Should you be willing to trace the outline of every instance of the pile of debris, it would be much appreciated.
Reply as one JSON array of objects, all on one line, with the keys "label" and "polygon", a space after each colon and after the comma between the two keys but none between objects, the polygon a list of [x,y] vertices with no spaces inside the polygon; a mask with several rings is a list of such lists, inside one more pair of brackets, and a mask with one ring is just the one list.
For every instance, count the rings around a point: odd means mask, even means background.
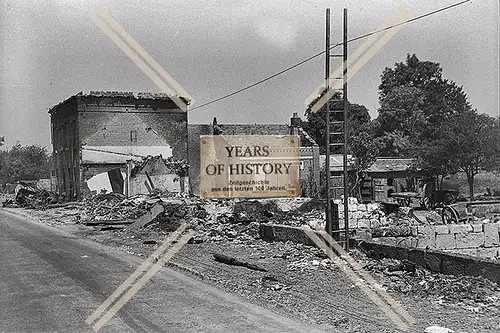
[{"label": "pile of debris", "polygon": [[18,187],[16,188],[15,197],[7,200],[2,203],[2,207],[19,207],[35,209],[44,209],[54,207],[58,204],[64,202],[64,199],[58,195],[59,194],[44,189],[40,189],[34,185],[31,185],[20,181]]},{"label": "pile of debris", "polygon": [[432,303],[440,305],[455,305],[474,312],[479,312],[488,308],[498,307],[500,304],[500,288],[497,283],[491,281],[481,277],[462,276],[446,275],[429,271],[425,269],[417,267],[410,262],[393,259],[384,258],[377,260],[367,257],[362,253],[358,251],[353,251],[352,255],[361,263],[364,269],[373,274],[382,285],[390,291],[395,291],[410,296],[430,300]]}]

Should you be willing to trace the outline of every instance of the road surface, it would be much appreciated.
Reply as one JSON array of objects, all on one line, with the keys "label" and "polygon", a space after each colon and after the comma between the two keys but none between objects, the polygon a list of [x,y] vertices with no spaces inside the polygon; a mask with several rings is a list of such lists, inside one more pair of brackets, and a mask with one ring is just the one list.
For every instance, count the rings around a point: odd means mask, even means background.
[{"label": "road surface", "polygon": [[[86,318],[129,276],[142,261],[142,259],[67,233],[55,228],[42,225],[0,210],[0,332],[94,332],[85,322]],[[169,269],[164,268],[135,295],[100,332],[320,332],[317,329],[273,313],[266,309],[249,303]]]}]

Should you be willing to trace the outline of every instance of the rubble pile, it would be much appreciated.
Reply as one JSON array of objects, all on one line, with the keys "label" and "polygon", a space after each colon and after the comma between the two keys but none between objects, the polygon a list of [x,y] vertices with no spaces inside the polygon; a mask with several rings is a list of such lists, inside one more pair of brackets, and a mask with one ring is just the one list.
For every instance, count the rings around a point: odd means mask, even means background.
[{"label": "rubble pile", "polygon": [[81,205],[84,209],[81,219],[86,222],[91,221],[118,221],[135,220],[151,209],[155,202],[148,202],[149,197],[140,197],[132,199],[126,199],[123,195],[115,193],[102,193],[82,200]]},{"label": "rubble pile", "polygon": [[14,198],[8,199],[2,203],[2,207],[19,207],[35,209],[45,209],[53,205],[63,202],[63,199],[56,193],[43,189],[21,182],[20,181],[20,185],[17,189]]},{"label": "rubble pile", "polygon": [[410,262],[393,259],[384,258],[379,260],[369,258],[359,251],[353,251],[353,256],[362,264],[363,268],[375,276],[384,287],[390,291],[395,291],[410,296],[430,300],[432,304],[444,305],[455,305],[474,312],[479,312],[488,308],[498,307],[500,304],[500,288],[497,283],[491,281],[481,277],[462,276],[446,275],[429,271],[425,269],[417,267]]}]

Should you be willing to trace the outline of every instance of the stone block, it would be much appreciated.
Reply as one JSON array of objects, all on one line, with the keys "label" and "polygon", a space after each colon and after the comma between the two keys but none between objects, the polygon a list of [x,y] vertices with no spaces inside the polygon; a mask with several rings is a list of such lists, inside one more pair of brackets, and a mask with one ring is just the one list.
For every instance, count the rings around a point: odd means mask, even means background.
[{"label": "stone block", "polygon": [[360,228],[359,222],[360,220],[352,218],[349,218],[349,228]]},{"label": "stone block", "polygon": [[450,233],[450,229],[448,225],[437,225],[435,228],[436,235],[437,234],[448,234]]},{"label": "stone block", "polygon": [[367,210],[367,208],[365,204],[359,204],[358,206],[358,210],[364,212],[368,211]]},{"label": "stone block", "polygon": [[417,248],[426,248],[435,249],[436,246],[435,233],[434,229],[430,227],[418,227],[418,233],[417,237],[418,239]]},{"label": "stone block", "polygon": [[359,219],[358,222],[358,228],[364,228],[369,229],[370,227],[370,221],[367,219]]},{"label": "stone block", "polygon": [[455,241],[456,247],[457,249],[468,248],[476,248],[480,247],[484,245],[484,234],[482,233],[468,233],[466,234],[455,234]]},{"label": "stone block", "polygon": [[492,259],[496,259],[498,256],[498,248],[479,248],[475,250],[475,256],[481,258]]},{"label": "stone block", "polygon": [[358,210],[358,205],[356,204],[350,204],[349,202],[348,207],[348,211],[351,212],[357,212]]},{"label": "stone block", "polygon": [[357,205],[359,203],[356,197],[349,197],[348,200],[348,204],[351,205]]},{"label": "stone block", "polygon": [[473,224],[472,226],[473,232],[477,233],[478,232],[483,232],[483,224]]},{"label": "stone block", "polygon": [[351,218],[355,219],[359,219],[363,218],[363,214],[360,212],[356,211],[351,213],[349,213],[349,217],[351,220]]},{"label": "stone block", "polygon": [[438,234],[437,233],[435,243],[436,241],[436,249],[443,250],[450,250],[455,248],[455,235],[453,234]]},{"label": "stone block", "polygon": [[490,223],[488,224],[484,224],[484,246],[487,247],[492,247],[500,245],[499,232],[499,228],[498,224],[494,223]]},{"label": "stone block", "polygon": [[314,242],[307,236],[302,228],[278,225],[273,225],[274,233],[274,240],[283,242],[290,241],[294,243],[299,243],[311,245],[314,245]]},{"label": "stone block", "polygon": [[470,233],[474,230],[473,229],[472,225],[468,224],[465,224],[461,225],[449,225],[450,233],[457,234],[461,234]]},{"label": "stone block", "polygon": [[381,237],[379,238],[373,238],[373,241],[377,243],[392,246],[396,246],[397,242],[397,238],[395,237]]},{"label": "stone block", "polygon": [[375,218],[373,218],[369,220],[370,226],[370,228],[379,228],[381,225],[379,220]]},{"label": "stone block", "polygon": [[398,237],[397,239],[396,246],[399,246],[407,248],[416,248],[418,244],[418,240],[417,237]]},{"label": "stone block", "polygon": [[375,203],[370,203],[366,205],[367,211],[369,212],[378,211],[379,209],[378,205]]},{"label": "stone block", "polygon": [[274,231],[273,226],[274,225],[261,223],[259,226],[259,234],[260,238],[266,241],[271,242],[275,240],[274,235]]},{"label": "stone block", "polygon": [[370,240],[372,239],[372,235],[370,231],[365,229],[358,229],[354,231],[357,238],[365,240]]},{"label": "stone block", "polygon": [[380,224],[382,226],[386,226],[388,225],[387,218],[384,216],[383,216],[379,218]]},{"label": "stone block", "polygon": [[412,236],[416,236],[418,235],[418,231],[417,226],[411,226],[411,234]]}]

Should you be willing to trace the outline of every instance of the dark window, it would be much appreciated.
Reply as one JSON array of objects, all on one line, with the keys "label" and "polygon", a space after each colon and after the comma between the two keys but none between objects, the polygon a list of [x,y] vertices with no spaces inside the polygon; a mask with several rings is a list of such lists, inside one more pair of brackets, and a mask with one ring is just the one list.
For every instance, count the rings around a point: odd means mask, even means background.
[{"label": "dark window", "polygon": [[131,132],[130,130],[130,141],[134,143],[138,142],[137,141],[137,132],[136,130],[132,130]]}]

